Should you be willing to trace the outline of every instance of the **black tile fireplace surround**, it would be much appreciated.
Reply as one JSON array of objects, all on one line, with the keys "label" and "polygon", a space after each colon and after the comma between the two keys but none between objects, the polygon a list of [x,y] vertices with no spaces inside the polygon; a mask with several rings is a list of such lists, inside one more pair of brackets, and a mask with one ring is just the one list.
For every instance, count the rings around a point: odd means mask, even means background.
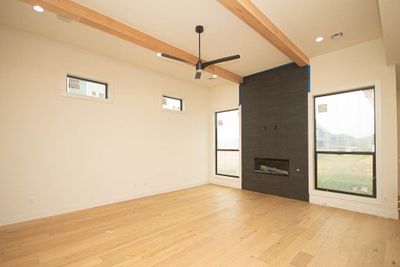
[{"label": "black tile fireplace surround", "polygon": [[308,131],[307,127],[308,115],[308,67],[299,67],[294,64],[290,64],[245,77],[240,87],[240,94],[242,125],[242,188],[249,190],[307,201],[309,200],[308,187]]}]

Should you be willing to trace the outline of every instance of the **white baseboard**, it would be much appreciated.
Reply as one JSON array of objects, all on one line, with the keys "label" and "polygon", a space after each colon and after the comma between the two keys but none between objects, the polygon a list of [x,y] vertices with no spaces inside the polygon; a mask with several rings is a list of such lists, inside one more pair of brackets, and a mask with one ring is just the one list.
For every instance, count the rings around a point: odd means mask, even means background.
[{"label": "white baseboard", "polygon": [[353,202],[345,200],[330,198],[314,195],[310,195],[309,202],[315,204],[344,209],[367,214],[374,215],[387,218],[398,219],[398,212],[396,208],[390,208],[375,205],[371,205],[364,203]]},{"label": "white baseboard", "polygon": [[203,185],[209,183],[206,181],[201,181],[203,182],[198,182],[180,185],[163,188],[155,189],[149,191],[136,193],[129,195],[102,200],[93,201],[89,202],[79,205],[62,207],[57,209],[45,210],[29,213],[6,217],[4,218],[0,218],[0,226],[12,224],[53,216],[67,213],[86,209],[100,206],[129,200],[136,199],[148,196],[180,190],[190,188],[197,186]]}]

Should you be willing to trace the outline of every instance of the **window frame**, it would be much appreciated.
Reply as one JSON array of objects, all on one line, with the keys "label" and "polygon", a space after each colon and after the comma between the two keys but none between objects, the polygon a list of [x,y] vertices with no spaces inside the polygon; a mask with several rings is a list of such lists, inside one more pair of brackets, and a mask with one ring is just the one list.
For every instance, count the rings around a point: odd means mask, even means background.
[{"label": "window frame", "polygon": [[[237,179],[241,178],[239,174],[238,176],[234,175],[222,174],[218,173],[218,151],[225,151],[238,152],[240,155],[240,148],[236,149],[218,149],[218,131],[217,118],[219,113],[229,112],[234,111],[238,111],[239,113],[239,108],[235,108],[235,109],[224,110],[215,112],[214,114],[214,118],[215,138],[215,149],[214,153],[215,157],[215,175],[229,177]],[[240,131],[240,127],[238,130]]]},{"label": "window frame", "polygon": [[[173,97],[163,94],[161,99],[162,99],[161,105],[161,109],[164,110],[176,112],[183,112],[184,106],[183,108],[184,103],[182,98]],[[163,105],[164,98],[167,98],[175,100],[179,100],[180,104],[180,109],[178,110],[166,108],[163,107],[164,103]]]},{"label": "window frame", "polygon": [[[354,89],[346,90],[339,91],[325,94],[315,95],[313,97],[313,105],[314,125],[313,129],[314,133],[314,188],[321,191],[337,193],[370,198],[377,199],[377,181],[376,158],[377,145],[376,138],[376,116],[377,112],[376,93],[376,88],[373,84],[372,86],[367,86]],[[357,91],[368,90],[372,89],[374,93],[374,152],[363,151],[359,152],[355,151],[350,152],[340,151],[317,151],[317,133],[316,129],[317,125],[316,110],[316,98],[335,95],[348,93]],[[348,192],[338,190],[322,188],[318,188],[318,154],[343,155],[347,154],[350,155],[370,155],[373,157],[372,164],[373,172],[372,185],[373,189],[372,195],[368,195],[364,194]]]},{"label": "window frame", "polygon": [[[71,96],[76,97],[76,96],[91,99],[103,101],[109,100],[109,87],[107,82],[95,81],[97,80],[90,79],[75,75],[69,74],[67,74],[65,78],[66,87],[65,89],[65,93],[67,96]],[[77,79],[84,81],[100,84],[105,85],[105,98],[94,97],[92,96],[86,95],[82,95],[70,93],[68,91],[68,78]]]}]

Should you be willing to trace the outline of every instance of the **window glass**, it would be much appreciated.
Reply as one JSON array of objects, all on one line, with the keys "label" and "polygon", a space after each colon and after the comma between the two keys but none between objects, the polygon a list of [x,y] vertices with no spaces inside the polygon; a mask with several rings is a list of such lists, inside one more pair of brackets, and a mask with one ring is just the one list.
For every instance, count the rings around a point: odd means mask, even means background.
[{"label": "window glass", "polygon": [[239,151],[225,151],[217,150],[217,163],[218,161],[217,168],[217,173],[220,174],[234,176],[239,176],[239,163],[240,165],[239,156]]},{"label": "window glass", "polygon": [[166,96],[163,96],[163,99],[162,108],[172,110],[178,111],[182,111],[182,99],[174,98]]},{"label": "window glass", "polygon": [[227,111],[217,112],[215,116],[216,138],[216,174],[234,177],[239,177],[240,168],[239,139],[239,110],[231,110]]},{"label": "window glass", "polygon": [[217,137],[217,149],[239,149],[239,114],[237,109],[232,111],[220,112],[216,114],[217,132],[218,132]]},{"label": "window glass", "polygon": [[375,151],[374,142],[375,129],[374,120],[374,89],[368,89],[351,92],[319,97],[315,99],[317,151],[345,151],[349,152],[356,151]]},{"label": "window glass", "polygon": [[368,88],[347,92],[315,97],[315,112],[316,184],[316,189],[330,191],[359,195],[364,196],[376,197],[375,156],[375,105],[374,88]]},{"label": "window glass", "polygon": [[318,154],[317,157],[318,188],[344,192],[346,192],[373,196],[373,155],[335,154]]},{"label": "window glass", "polygon": [[105,83],[97,82],[76,77],[67,75],[67,93],[70,94],[80,95],[85,96],[97,98],[106,99],[107,97],[107,84]]}]

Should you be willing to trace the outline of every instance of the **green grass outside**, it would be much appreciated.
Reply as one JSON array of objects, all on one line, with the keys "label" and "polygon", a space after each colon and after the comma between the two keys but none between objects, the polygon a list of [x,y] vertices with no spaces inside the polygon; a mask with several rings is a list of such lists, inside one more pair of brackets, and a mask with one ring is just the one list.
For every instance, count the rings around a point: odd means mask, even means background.
[{"label": "green grass outside", "polygon": [[344,154],[340,155],[328,154],[318,154],[317,175],[317,182],[318,188],[368,195],[373,195],[372,176],[373,171],[372,168],[372,161],[373,157],[370,155],[354,155]]}]

